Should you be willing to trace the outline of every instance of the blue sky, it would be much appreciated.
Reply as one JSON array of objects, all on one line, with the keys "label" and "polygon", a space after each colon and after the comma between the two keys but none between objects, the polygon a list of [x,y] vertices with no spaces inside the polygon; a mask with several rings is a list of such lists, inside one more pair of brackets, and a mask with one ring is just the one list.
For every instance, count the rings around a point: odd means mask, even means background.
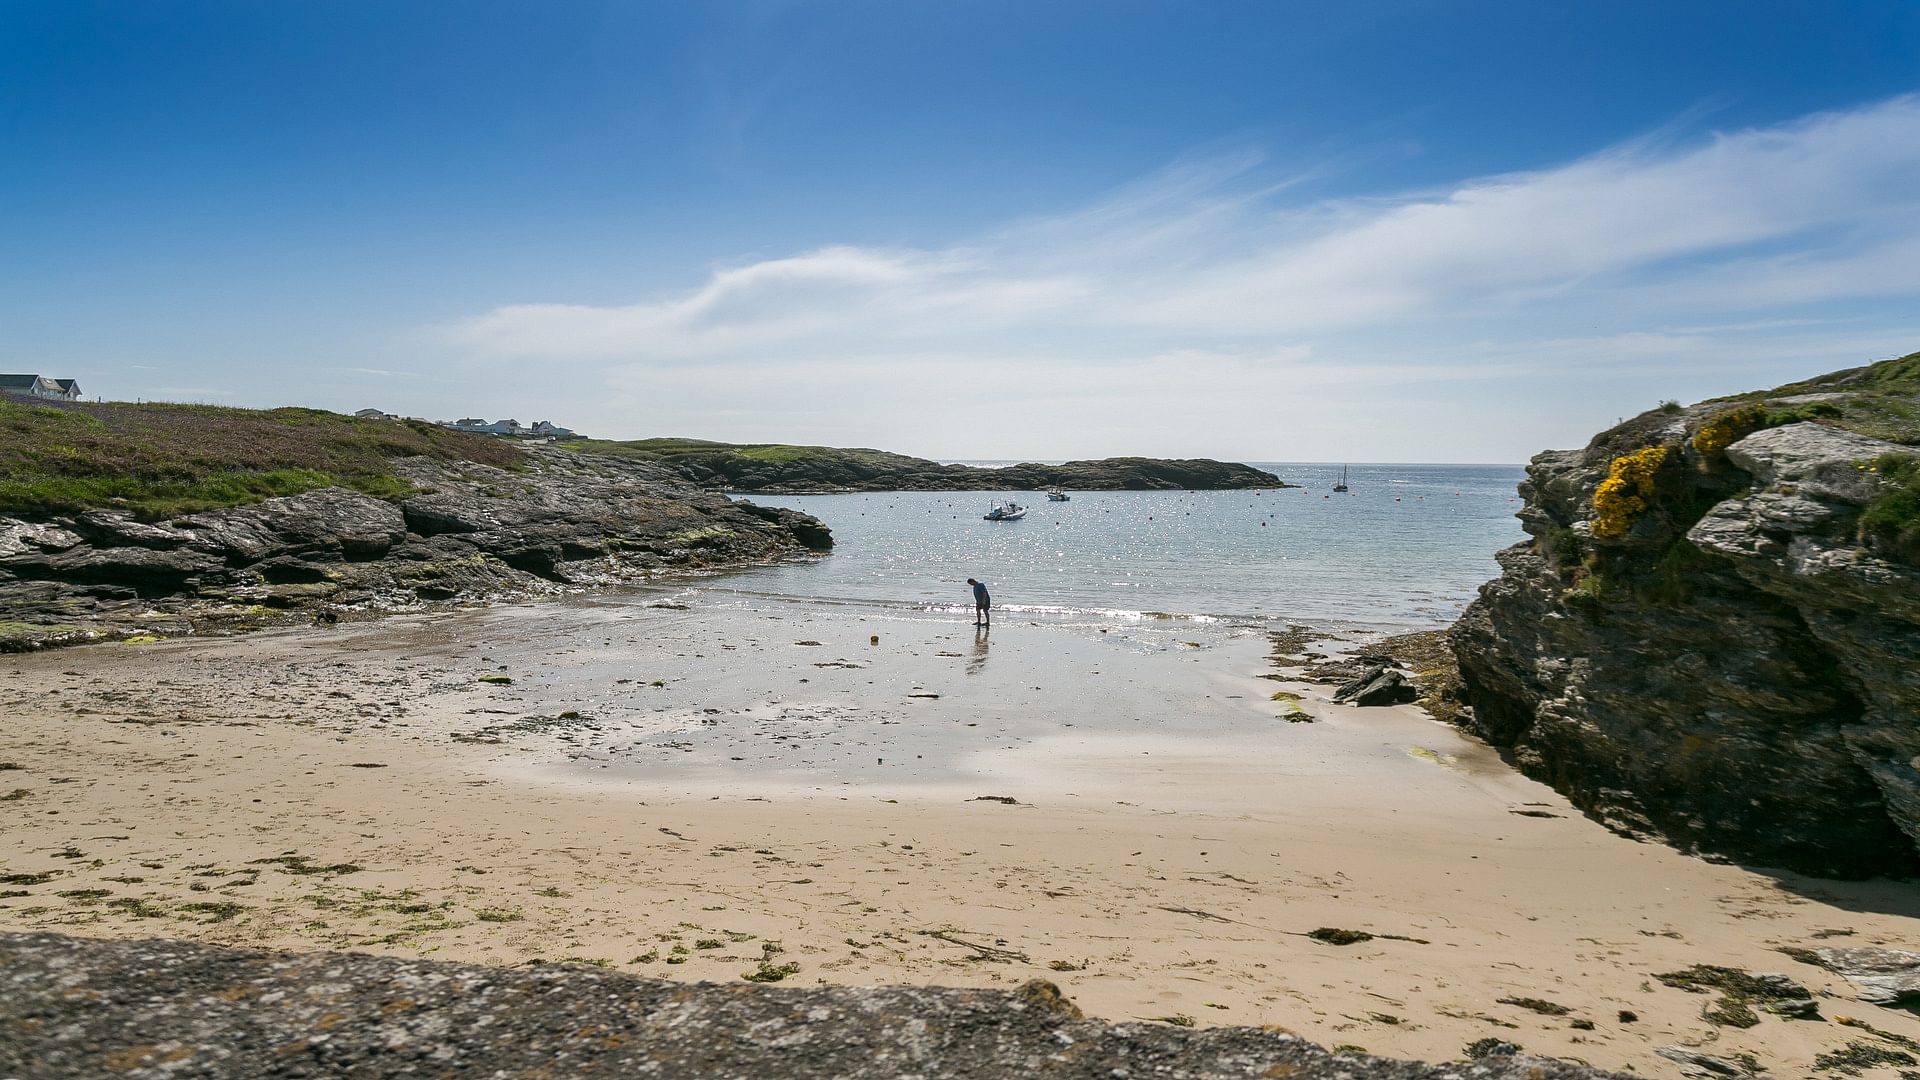
[{"label": "blue sky", "polygon": [[1920,4],[1883,2],[960,3],[168,3],[0,2],[0,368],[74,377],[101,396],[556,420],[611,438],[661,434],[874,446],[942,458],[1058,457],[1142,453],[1276,460],[1520,461],[1671,397],[1694,401],[1920,348]]}]

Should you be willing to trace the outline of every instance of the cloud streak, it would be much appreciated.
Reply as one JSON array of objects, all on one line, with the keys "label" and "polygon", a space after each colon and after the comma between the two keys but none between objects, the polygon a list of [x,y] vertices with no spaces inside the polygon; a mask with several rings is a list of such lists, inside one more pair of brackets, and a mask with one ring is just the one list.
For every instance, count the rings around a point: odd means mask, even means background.
[{"label": "cloud streak", "polygon": [[[1662,137],[1609,148],[1552,169],[1477,178],[1390,198],[1301,200],[1299,178],[1272,179],[1253,156],[1184,163],[1084,210],[1015,222],[962,243],[917,249],[838,246],[712,270],[684,290],[623,305],[521,304],[500,307],[444,330],[442,336],[469,357],[574,362],[603,370],[612,389],[645,384],[665,393],[743,376],[804,391],[844,365],[878,408],[924,387],[1017,377],[1035,388],[1057,385],[1151,398],[1171,380],[1222,379],[1245,385],[1325,386],[1498,378],[1570,364],[1568,341],[1642,342],[1650,356],[1707,357],[1754,331],[1669,327],[1754,321],[1803,342],[1822,333],[1817,305],[1920,295],[1920,99],[1911,96],[1688,142]],[[1852,326],[1847,345],[1875,337]]]}]

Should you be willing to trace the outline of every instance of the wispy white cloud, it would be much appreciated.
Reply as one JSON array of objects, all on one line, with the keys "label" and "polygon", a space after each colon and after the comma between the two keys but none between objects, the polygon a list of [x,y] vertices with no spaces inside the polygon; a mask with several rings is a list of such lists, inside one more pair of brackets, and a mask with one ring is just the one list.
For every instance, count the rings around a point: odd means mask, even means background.
[{"label": "wispy white cloud", "polygon": [[[1252,394],[1498,378],[1585,362],[1713,364],[1737,347],[1754,356],[1752,324],[1803,351],[1825,333],[1819,305],[1920,295],[1920,100],[1907,97],[1684,143],[1670,134],[1613,147],[1553,169],[1486,177],[1391,198],[1299,200],[1299,178],[1272,178],[1253,154],[1182,163],[1080,211],[1018,221],[963,243],[923,249],[838,246],[712,270],[682,291],[621,305],[523,304],[497,308],[442,333],[470,356],[582,362],[603,368],[608,386],[703,398],[718,387],[786,388],[789,414],[841,415],[848,394],[867,408],[898,408],[930,390],[987,405],[981,387],[1018,386],[1023,394],[1101,399],[1118,414],[1150,417],[1171,391],[1211,382]],[[1849,326],[1847,347],[1889,338],[1882,328]]]}]

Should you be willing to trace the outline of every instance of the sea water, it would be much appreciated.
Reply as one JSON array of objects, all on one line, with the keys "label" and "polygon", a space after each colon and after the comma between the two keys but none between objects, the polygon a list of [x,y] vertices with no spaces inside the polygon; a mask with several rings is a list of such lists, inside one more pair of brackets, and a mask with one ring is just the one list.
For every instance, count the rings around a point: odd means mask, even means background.
[{"label": "sea water", "polygon": [[[1366,465],[1349,467],[1347,493],[1332,492],[1338,466],[1255,462],[1298,488],[1224,491],[1074,492],[1068,502],[1048,502],[1041,492],[897,492],[802,496],[751,495],[753,502],[805,510],[830,526],[835,542],[832,555],[708,580],[705,591],[938,611],[970,609],[969,576],[988,583],[1001,618],[1018,615],[1130,620],[1175,616],[1263,623],[1391,629],[1438,627],[1454,620],[1484,582],[1497,575],[1494,552],[1521,539],[1514,488],[1524,474],[1518,465]],[[1009,523],[982,520],[995,502],[1010,498],[1030,508],[1024,519]]]}]

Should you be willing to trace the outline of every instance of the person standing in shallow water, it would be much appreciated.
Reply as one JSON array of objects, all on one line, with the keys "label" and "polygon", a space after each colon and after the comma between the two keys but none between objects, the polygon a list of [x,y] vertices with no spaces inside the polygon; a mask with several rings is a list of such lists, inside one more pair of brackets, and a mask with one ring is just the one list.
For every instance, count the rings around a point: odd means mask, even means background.
[{"label": "person standing in shallow water", "polygon": [[982,583],[970,577],[966,582],[972,586],[976,608],[976,626],[990,626],[990,618],[991,600],[987,587]]}]

